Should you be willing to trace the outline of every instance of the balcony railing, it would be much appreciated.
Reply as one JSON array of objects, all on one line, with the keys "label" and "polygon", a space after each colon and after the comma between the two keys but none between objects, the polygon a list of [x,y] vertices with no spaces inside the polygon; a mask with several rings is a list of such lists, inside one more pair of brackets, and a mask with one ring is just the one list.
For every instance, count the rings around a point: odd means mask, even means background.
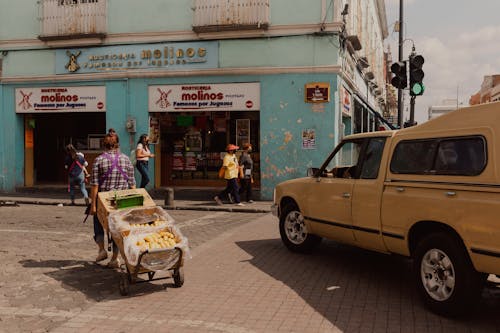
[{"label": "balcony railing", "polygon": [[41,31],[39,39],[44,40],[52,40],[78,38],[93,37],[104,37],[107,31],[106,25],[107,11],[106,0],[39,0],[40,11]]},{"label": "balcony railing", "polygon": [[195,0],[194,14],[193,31],[198,32],[228,31],[252,29],[267,29],[269,26],[269,0]]}]

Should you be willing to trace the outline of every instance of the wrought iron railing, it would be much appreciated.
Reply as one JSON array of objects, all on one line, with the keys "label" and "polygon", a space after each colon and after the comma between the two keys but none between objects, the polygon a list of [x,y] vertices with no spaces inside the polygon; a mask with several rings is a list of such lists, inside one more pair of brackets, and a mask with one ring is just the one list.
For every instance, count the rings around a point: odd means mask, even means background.
[{"label": "wrought iron railing", "polygon": [[195,0],[194,12],[193,29],[196,32],[205,32],[231,30],[260,29],[267,29],[269,26],[269,0]]},{"label": "wrought iron railing", "polygon": [[106,0],[38,0],[41,25],[41,30],[39,38],[43,40],[60,39],[65,39],[81,37],[98,36],[103,37],[107,31],[106,17],[107,19],[107,9]]}]

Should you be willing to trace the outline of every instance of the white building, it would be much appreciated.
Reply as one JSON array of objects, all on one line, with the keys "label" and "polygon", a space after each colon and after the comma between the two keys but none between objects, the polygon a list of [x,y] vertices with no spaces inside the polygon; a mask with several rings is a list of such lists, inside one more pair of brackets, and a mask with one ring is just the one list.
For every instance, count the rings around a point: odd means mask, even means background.
[{"label": "white building", "polygon": [[457,100],[455,99],[444,99],[440,105],[429,106],[428,110],[428,120],[430,120],[437,117],[452,111],[457,110],[459,106]]}]

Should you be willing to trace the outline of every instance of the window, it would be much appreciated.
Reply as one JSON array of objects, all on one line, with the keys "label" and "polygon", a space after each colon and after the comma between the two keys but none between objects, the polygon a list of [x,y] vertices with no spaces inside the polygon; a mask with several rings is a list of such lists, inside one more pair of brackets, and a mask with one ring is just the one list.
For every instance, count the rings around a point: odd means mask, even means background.
[{"label": "window", "polygon": [[372,138],[369,142],[366,151],[362,167],[360,178],[365,179],[376,179],[378,176],[379,169],[382,156],[386,139],[387,138]]},{"label": "window", "polygon": [[351,178],[355,176],[360,152],[363,144],[363,140],[356,140],[354,141],[348,141],[341,144],[341,146],[337,147],[324,164],[321,170],[323,170],[321,174],[322,177]]},{"label": "window", "polygon": [[411,141],[401,141],[396,147],[392,159],[390,168],[392,173],[413,174],[424,174],[428,173],[432,170],[434,154],[438,140],[413,140]]},{"label": "window", "polygon": [[471,176],[480,174],[486,164],[486,154],[484,142],[482,138],[477,137],[475,138],[453,139],[441,141],[438,148],[435,166],[436,174],[446,175],[444,174],[457,175],[467,175]]},{"label": "window", "polygon": [[472,176],[480,174],[485,168],[487,159],[486,144],[483,137],[474,137],[440,138],[425,140],[415,140],[401,141],[396,147],[391,162],[390,168],[392,173],[408,174],[460,175]]}]

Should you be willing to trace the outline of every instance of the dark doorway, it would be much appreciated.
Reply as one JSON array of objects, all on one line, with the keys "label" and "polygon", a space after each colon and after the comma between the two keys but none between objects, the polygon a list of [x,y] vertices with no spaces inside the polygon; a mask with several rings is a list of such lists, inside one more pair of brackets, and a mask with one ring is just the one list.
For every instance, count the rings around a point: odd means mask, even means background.
[{"label": "dark doorway", "polygon": [[40,114],[34,116],[35,123],[34,132],[34,165],[35,183],[39,185],[48,183],[51,184],[66,183],[67,179],[67,173],[64,167],[65,146],[71,142],[78,150],[83,151],[87,150],[87,143],[88,135],[105,133],[106,129],[106,120],[105,113],[64,113],[62,114]]}]

